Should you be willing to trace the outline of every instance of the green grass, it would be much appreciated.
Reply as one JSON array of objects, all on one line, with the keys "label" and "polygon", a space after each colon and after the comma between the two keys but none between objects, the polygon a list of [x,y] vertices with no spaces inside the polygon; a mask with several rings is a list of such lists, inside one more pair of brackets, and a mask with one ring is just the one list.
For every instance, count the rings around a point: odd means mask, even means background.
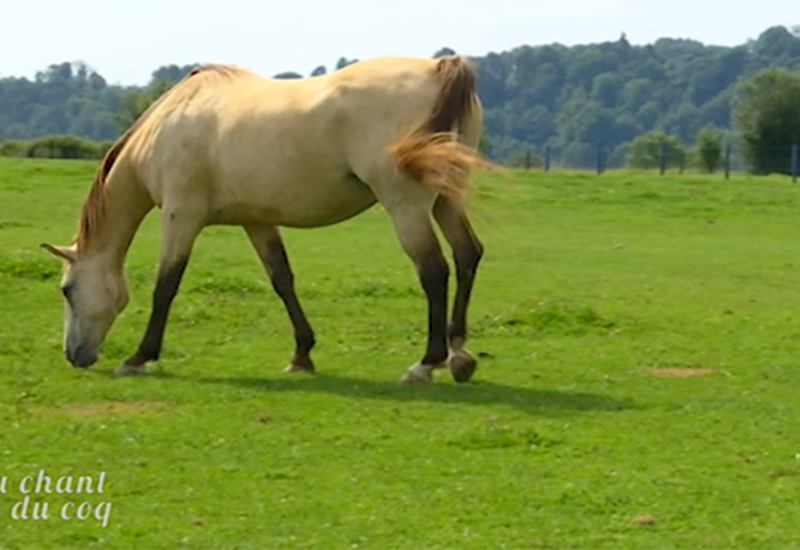
[{"label": "green grass", "polygon": [[[472,213],[487,250],[473,297],[471,350],[481,358],[474,382],[458,386],[443,372],[430,387],[402,387],[396,380],[423,353],[426,306],[409,261],[403,256],[380,208],[328,229],[284,232],[301,299],[318,334],[316,377],[282,375],[293,348],[289,323],[241,229],[213,227],[202,234],[171,316],[163,359],[144,377],[118,378],[109,374],[135,347],[146,323],[158,246],[157,214],[145,220],[127,261],[132,300],[105,343],[101,361],[87,373],[70,368],[61,353],[60,266],[38,247],[39,242],[69,243],[94,163],[1,160],[0,165],[0,475],[16,481],[43,468],[52,476],[107,473],[106,492],[84,500],[113,503],[108,528],[93,520],[12,521],[8,512],[20,496],[13,485],[0,498],[0,548],[467,548],[800,548],[800,322],[797,317],[800,288],[800,191],[785,178],[659,177],[651,173],[533,173],[478,178]],[[654,376],[652,368],[712,369],[705,377]],[[53,494],[45,499],[58,507],[71,496]]]}]

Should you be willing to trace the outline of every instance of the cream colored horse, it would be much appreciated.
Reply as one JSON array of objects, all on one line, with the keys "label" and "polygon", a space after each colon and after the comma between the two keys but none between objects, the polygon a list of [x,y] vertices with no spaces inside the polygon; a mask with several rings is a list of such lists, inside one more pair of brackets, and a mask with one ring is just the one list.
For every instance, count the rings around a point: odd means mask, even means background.
[{"label": "cream colored horse", "polygon": [[[390,216],[402,247],[416,265],[429,305],[429,336],[425,356],[404,375],[403,382],[429,382],[434,368],[449,366],[456,381],[468,381],[476,366],[475,360],[465,349],[467,305],[482,247],[471,228],[461,204],[470,170],[482,162],[475,152],[482,124],[482,112],[475,91],[473,70],[460,56],[440,59],[382,58],[357,63],[327,75],[299,80],[266,79],[248,71],[226,65],[201,66],[157,100],[108,151],[82,209],[77,237],[71,247],[42,246],[66,261],[61,287],[66,300],[64,350],[70,363],[85,368],[96,362],[99,347],[129,298],[123,268],[126,252],[143,217],[156,206],[162,209],[162,239],[159,268],[149,323],[138,349],[117,371],[134,374],[159,357],[170,305],[177,291],[195,240],[205,226],[216,224],[243,225],[295,327],[296,351],[286,371],[314,371],[310,354],[315,337],[297,298],[279,227],[320,227],[346,220],[380,201]],[[448,268],[432,226],[431,213],[454,251],[458,283],[451,323],[447,327],[447,296]]]}]

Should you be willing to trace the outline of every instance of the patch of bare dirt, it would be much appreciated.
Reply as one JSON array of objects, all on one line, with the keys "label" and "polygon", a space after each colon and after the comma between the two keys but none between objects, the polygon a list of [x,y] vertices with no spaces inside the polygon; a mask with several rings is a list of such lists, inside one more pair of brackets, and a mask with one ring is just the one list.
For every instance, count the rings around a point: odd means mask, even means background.
[{"label": "patch of bare dirt", "polygon": [[66,415],[76,417],[87,417],[117,415],[133,415],[156,412],[163,412],[176,406],[170,403],[154,401],[103,401],[105,402],[84,403],[80,403],[49,407],[41,407],[36,409],[35,412],[44,416],[59,415]]},{"label": "patch of bare dirt", "polygon": [[650,526],[656,524],[656,518],[650,515],[644,515],[635,517],[632,521],[633,524],[643,526]]},{"label": "patch of bare dirt", "polygon": [[683,367],[653,367],[646,369],[646,372],[654,376],[671,377],[681,377],[679,378],[706,376],[714,373],[717,369],[709,368]]}]

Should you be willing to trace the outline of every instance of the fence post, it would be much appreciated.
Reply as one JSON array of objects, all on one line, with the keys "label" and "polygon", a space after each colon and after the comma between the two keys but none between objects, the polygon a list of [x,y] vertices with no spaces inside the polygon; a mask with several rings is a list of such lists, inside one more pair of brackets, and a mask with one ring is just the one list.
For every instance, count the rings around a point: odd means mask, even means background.
[{"label": "fence post", "polygon": [[796,143],[792,145],[791,154],[791,167],[792,183],[796,183],[798,175],[798,144]]},{"label": "fence post", "polygon": [[545,172],[549,172],[551,159],[550,147],[549,145],[545,147],[544,169]]},{"label": "fence post", "polygon": [[598,143],[597,146],[596,165],[597,175],[602,174],[603,170],[603,160],[602,155],[603,153],[602,144]]},{"label": "fence post", "polygon": [[725,155],[725,179],[728,180],[730,176],[731,160],[731,146],[729,142],[726,144]]},{"label": "fence post", "polygon": [[664,176],[666,169],[667,151],[666,142],[662,141],[660,144],[660,176]]},{"label": "fence post", "polygon": [[525,168],[526,170],[530,170],[531,162],[531,155],[530,151],[528,151],[526,152],[525,163]]}]

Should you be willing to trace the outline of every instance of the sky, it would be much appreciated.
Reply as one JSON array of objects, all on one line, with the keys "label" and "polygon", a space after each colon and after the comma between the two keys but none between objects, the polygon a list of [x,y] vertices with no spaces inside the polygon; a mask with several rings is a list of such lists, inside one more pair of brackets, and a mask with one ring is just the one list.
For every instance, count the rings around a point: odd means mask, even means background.
[{"label": "sky", "polygon": [[617,40],[623,32],[632,44],[649,44],[662,37],[695,39],[707,44],[732,46],[742,44],[774,25],[794,26],[800,24],[800,11],[792,7],[796,0],[536,0],[129,0],[0,0],[0,76],[30,77],[54,63],[82,61],[113,84],[144,85],[154,70],[163,65],[214,62],[235,64],[268,76],[287,70],[307,74],[320,64],[332,68],[340,57],[362,59],[382,55],[430,56],[444,46],[467,55],[480,56],[521,46],[557,43],[573,45]]}]

